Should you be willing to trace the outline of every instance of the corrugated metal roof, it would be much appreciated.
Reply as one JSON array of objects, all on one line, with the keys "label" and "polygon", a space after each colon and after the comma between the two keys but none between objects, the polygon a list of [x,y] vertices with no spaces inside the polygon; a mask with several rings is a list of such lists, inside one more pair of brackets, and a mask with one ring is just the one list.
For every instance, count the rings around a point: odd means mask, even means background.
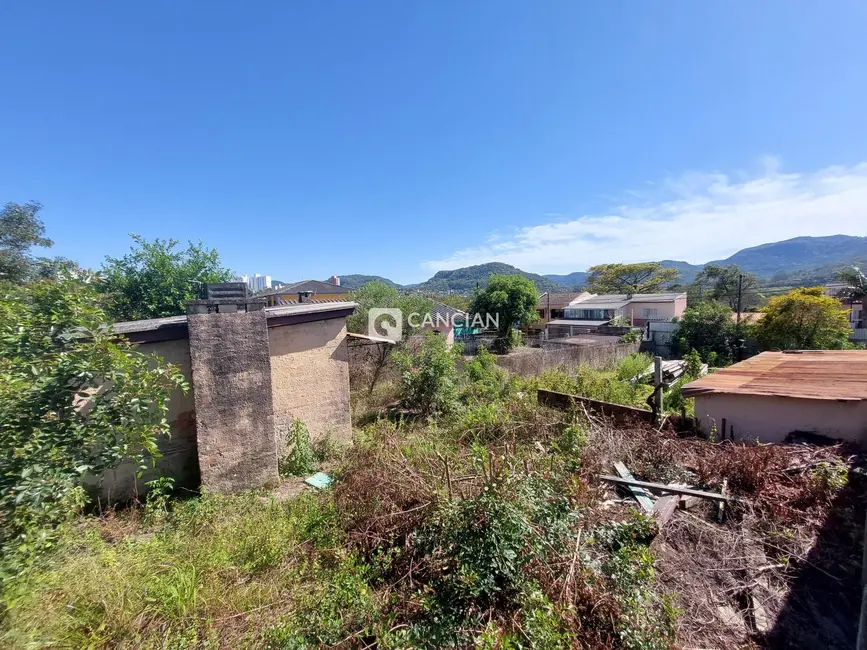
[{"label": "corrugated metal roof", "polygon": [[766,352],[687,384],[683,389],[683,396],[690,397],[717,394],[772,396],[825,400],[858,401],[867,400],[867,351],[863,350],[833,351]]},{"label": "corrugated metal roof", "polygon": [[586,292],[550,293],[550,296],[547,292],[540,295],[538,307],[547,309],[549,301],[552,308],[559,308],[568,304]]},{"label": "corrugated metal roof", "polygon": [[352,291],[348,288],[326,282],[314,280],[303,280],[274,288],[265,292],[258,293],[256,297],[263,297],[273,295],[282,295],[301,292],[302,291],[310,291],[327,294],[347,294]]}]

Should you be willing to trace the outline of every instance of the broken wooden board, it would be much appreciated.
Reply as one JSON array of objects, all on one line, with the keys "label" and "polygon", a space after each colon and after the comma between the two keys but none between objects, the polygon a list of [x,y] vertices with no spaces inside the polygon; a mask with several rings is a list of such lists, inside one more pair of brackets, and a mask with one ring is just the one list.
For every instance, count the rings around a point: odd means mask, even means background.
[{"label": "broken wooden board", "polygon": [[677,508],[681,495],[673,494],[660,497],[653,506],[653,513],[656,518],[658,526],[662,528],[671,517]]},{"label": "broken wooden board", "polygon": [[718,501],[728,501],[729,497],[725,495],[687,488],[678,487],[662,484],[628,479],[615,476],[604,475],[600,475],[599,479],[610,483],[632,487],[637,487],[652,491],[687,496],[691,496]]},{"label": "broken wooden board", "polygon": [[[650,514],[653,510],[653,503],[648,492],[641,488],[630,485],[626,485],[631,494],[639,504],[644,512]],[[620,462],[614,462],[615,469],[620,477],[632,481],[636,480],[624,463]]]}]

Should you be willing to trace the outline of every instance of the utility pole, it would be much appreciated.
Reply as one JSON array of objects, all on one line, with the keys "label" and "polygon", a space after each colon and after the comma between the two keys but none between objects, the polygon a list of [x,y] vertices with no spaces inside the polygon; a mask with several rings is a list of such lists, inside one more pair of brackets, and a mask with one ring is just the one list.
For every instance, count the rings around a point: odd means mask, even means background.
[{"label": "utility pole", "polygon": [[739,326],[741,320],[742,300],[742,288],[743,274],[739,274],[738,281],[737,304],[737,314],[736,321]]}]

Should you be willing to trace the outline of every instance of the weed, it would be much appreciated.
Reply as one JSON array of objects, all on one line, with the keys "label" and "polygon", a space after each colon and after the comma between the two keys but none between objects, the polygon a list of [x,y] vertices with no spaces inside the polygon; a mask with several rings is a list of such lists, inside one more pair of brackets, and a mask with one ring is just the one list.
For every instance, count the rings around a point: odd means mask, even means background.
[{"label": "weed", "polygon": [[298,476],[308,474],[314,470],[316,458],[311,443],[308,428],[300,419],[295,419],[287,434],[287,444],[290,448],[289,453],[280,459],[278,469],[281,476]]}]

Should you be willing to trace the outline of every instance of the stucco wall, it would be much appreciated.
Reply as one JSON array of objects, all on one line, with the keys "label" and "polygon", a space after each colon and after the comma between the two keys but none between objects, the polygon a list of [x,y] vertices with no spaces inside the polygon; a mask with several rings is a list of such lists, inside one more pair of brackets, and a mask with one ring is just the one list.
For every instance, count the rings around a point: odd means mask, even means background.
[{"label": "stucco wall", "polygon": [[156,461],[156,467],[145,472],[142,477],[136,479],[136,467],[131,463],[125,463],[103,473],[100,487],[96,478],[86,481],[87,485],[94,489],[99,488],[100,498],[106,501],[128,501],[143,494],[147,490],[145,483],[159,476],[167,475],[174,478],[176,486],[197,489],[200,481],[196,443],[196,428],[189,345],[188,339],[142,344],[136,347],[142,354],[154,354],[179,367],[191,388],[186,394],[179,390],[173,391],[168,406],[168,419],[171,425],[171,437],[159,439],[158,446],[163,455]]},{"label": "stucco wall", "polygon": [[270,328],[269,332],[275,429],[278,437],[278,454],[285,448],[285,433],[296,417],[307,425],[313,442],[329,435],[336,441],[350,443],[351,429],[349,395],[349,369],[345,319],[339,318]]},{"label": "stucco wall", "polygon": [[792,431],[807,431],[862,444],[867,443],[867,402],[850,402],[742,395],[706,395],[695,397],[695,414],[707,434],[715,424],[718,438],[722,436],[722,419],[726,420],[727,438],[733,426],[734,439],[758,440],[762,442],[780,442]]},{"label": "stucco wall", "polygon": [[[633,321],[639,324],[643,324],[646,320],[669,321],[676,316],[680,317],[686,306],[686,299],[682,298],[674,301],[662,302],[633,302],[624,309],[624,315],[628,320]],[[644,312],[644,308],[657,310],[657,316],[650,318],[645,318]]]}]

